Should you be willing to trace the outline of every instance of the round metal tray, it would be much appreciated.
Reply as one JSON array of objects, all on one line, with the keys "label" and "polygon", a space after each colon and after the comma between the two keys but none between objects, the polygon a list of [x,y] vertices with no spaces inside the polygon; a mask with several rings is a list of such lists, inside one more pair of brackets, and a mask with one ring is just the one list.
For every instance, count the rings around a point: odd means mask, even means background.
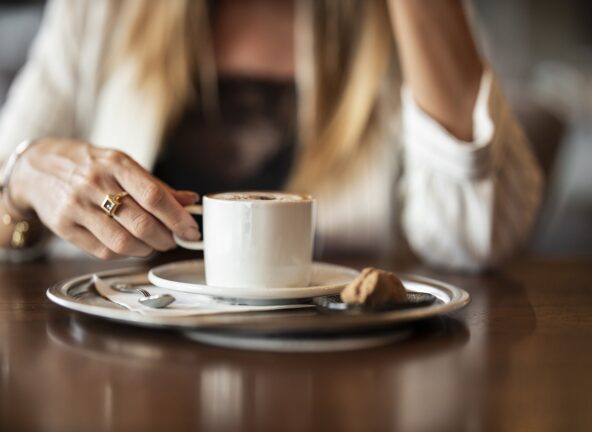
[{"label": "round metal tray", "polygon": [[[436,280],[414,275],[399,275],[408,292],[432,294],[437,300],[423,307],[380,312],[371,312],[354,314],[324,313],[311,304],[311,308],[262,312],[239,312],[177,317],[157,317],[142,315],[126,310],[98,295],[92,284],[92,274],[88,274],[63,281],[49,288],[46,293],[50,300],[68,309],[89,315],[138,326],[158,328],[170,328],[185,331],[201,331],[230,333],[247,335],[310,334],[320,335],[365,332],[371,329],[391,327],[399,324],[438,316],[452,312],[466,306],[470,301],[470,295],[460,288]],[[100,277],[126,276],[135,275],[139,277],[146,274],[145,270],[128,269],[97,272]]]}]

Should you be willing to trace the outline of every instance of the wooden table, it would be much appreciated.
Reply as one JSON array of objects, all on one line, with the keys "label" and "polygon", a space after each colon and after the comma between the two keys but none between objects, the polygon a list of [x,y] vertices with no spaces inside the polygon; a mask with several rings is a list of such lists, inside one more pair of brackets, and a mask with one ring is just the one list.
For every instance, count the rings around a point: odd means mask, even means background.
[{"label": "wooden table", "polygon": [[473,297],[471,306],[446,318],[421,323],[408,340],[386,347],[348,353],[289,354],[237,351],[200,345],[172,332],[138,329],[81,316],[55,306],[45,298],[45,288],[61,279],[114,266],[89,260],[0,266],[0,431],[14,431],[234,431],[243,430],[264,431],[385,431],[592,431],[592,259],[524,259],[495,274],[478,277],[438,274],[421,267],[362,258],[338,261],[360,267],[372,264],[437,277],[467,289]]}]

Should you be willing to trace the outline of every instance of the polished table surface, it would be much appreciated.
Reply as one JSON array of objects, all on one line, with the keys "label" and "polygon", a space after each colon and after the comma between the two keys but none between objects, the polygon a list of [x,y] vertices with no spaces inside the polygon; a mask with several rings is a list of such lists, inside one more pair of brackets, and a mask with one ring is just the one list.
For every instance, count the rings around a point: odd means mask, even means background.
[{"label": "polished table surface", "polygon": [[0,264],[0,431],[239,431],[303,431],[307,430],[338,431],[592,431],[592,259],[522,259],[498,272],[479,277],[437,273],[419,265],[362,257],[334,260],[358,267],[372,265],[435,277],[469,290],[473,301],[468,307],[445,318],[427,321],[414,326],[412,336],[403,341],[379,348],[351,352],[293,354],[230,350],[198,344],[172,332],[134,328],[72,313],[51,303],[45,296],[45,289],[57,281],[83,273],[125,265],[92,261],[59,261],[21,265]]}]

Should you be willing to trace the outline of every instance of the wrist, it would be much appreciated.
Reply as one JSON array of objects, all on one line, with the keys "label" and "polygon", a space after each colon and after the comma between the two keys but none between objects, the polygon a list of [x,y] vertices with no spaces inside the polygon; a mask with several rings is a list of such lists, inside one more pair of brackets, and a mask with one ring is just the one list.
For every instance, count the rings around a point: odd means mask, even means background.
[{"label": "wrist", "polygon": [[[12,213],[16,213],[13,216],[19,219],[26,219],[30,218],[33,211],[32,205],[31,204],[27,197],[27,189],[28,177],[26,168],[27,162],[27,156],[25,152],[17,162],[14,167],[4,192],[5,194],[9,194],[7,198],[11,205],[7,206],[7,212]],[[6,199],[3,201],[6,203]]]},{"label": "wrist", "polygon": [[27,162],[26,160],[38,142],[38,140],[34,141],[25,141],[20,144],[10,156],[2,168],[2,199],[6,212],[11,215],[14,219],[20,220],[35,219],[32,207],[27,198],[27,188],[28,178],[26,166]]}]

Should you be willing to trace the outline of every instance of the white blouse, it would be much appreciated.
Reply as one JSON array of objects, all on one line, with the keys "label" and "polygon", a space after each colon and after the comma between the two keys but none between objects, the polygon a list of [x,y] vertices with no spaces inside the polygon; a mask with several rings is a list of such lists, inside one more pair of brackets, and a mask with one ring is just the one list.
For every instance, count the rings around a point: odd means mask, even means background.
[{"label": "white blouse", "polygon": [[[525,241],[533,224],[541,196],[542,176],[522,130],[513,115],[492,73],[487,71],[483,76],[473,115],[474,141],[462,143],[417,106],[409,89],[402,87],[401,116],[396,116],[381,148],[335,192],[318,196],[317,228],[320,247],[395,249],[400,241],[395,234],[400,227],[412,251],[430,264],[440,267],[473,271],[495,265],[515,252]],[[148,169],[154,166],[162,133],[162,122],[152,101],[134,88],[134,64],[125,65],[109,74],[105,73],[104,52],[121,33],[111,0],[53,0],[47,7],[45,18],[25,66],[15,81],[0,115],[0,160],[5,160],[20,141],[45,136],[69,137],[87,140],[98,146],[118,149],[127,153]]]}]

